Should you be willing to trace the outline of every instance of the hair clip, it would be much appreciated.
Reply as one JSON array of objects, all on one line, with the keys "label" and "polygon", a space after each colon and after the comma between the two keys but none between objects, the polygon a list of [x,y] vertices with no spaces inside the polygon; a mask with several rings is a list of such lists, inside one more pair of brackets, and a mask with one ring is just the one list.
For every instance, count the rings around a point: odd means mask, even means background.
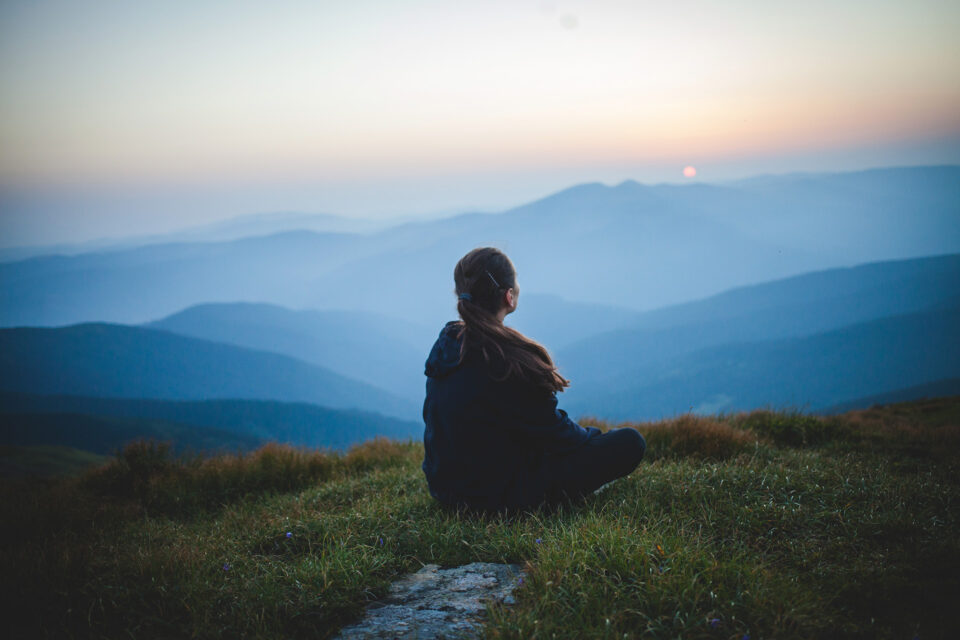
[{"label": "hair clip", "polygon": [[496,288],[499,289],[501,288],[498,282],[497,281],[488,270],[485,270],[485,272],[490,278],[493,282]]}]

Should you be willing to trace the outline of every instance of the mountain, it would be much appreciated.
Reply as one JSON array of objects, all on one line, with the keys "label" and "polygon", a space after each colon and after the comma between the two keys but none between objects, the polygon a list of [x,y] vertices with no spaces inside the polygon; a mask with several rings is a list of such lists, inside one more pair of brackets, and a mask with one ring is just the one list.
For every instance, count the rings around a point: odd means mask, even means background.
[{"label": "mountain", "polygon": [[[107,446],[116,446],[116,442],[134,437],[150,437],[173,440],[179,445],[202,449],[249,449],[269,440],[294,445],[343,450],[355,444],[380,436],[398,439],[422,437],[422,422],[406,421],[367,411],[332,409],[309,404],[270,401],[230,400],[180,401],[0,393],[0,441],[5,444],[55,444],[102,452],[105,427],[116,427],[117,437],[110,436]],[[10,416],[20,416],[20,421],[32,429],[21,433],[17,442],[8,441],[8,426],[14,418]],[[62,431],[53,431],[51,426],[62,425]],[[86,422],[74,419],[81,415]]]},{"label": "mountain", "polygon": [[639,315],[634,322],[618,330],[592,335],[559,351],[555,358],[564,373],[583,387],[602,388],[611,380],[622,378],[640,362],[662,367],[680,355],[711,346],[809,335],[879,318],[954,305],[960,298],[960,254],[866,264],[851,268],[827,270],[728,291],[712,297]]},{"label": "mountain", "polygon": [[118,238],[105,238],[77,243],[66,243],[45,246],[5,247],[0,248],[0,262],[18,261],[33,257],[55,255],[68,256],[94,252],[126,250],[148,245],[194,242],[224,242],[252,236],[263,236],[298,230],[306,230],[315,232],[362,233],[378,230],[391,225],[384,221],[341,216],[330,214],[295,212],[272,212],[237,216],[228,219],[166,233]]},{"label": "mountain", "polygon": [[416,402],[422,402],[425,382],[423,371],[424,362],[435,337],[435,330],[371,312],[302,310],[296,311],[273,305],[249,303],[197,305],[144,326],[192,337],[216,341],[244,347],[283,354],[327,368],[347,377],[365,382]]},{"label": "mountain", "polygon": [[[705,218],[679,210],[670,202],[635,193],[629,188],[583,185],[532,204],[500,214],[462,216],[425,225],[405,225],[392,229],[380,252],[340,266],[314,279],[305,305],[387,311],[399,317],[446,319],[455,307],[452,272],[455,264],[465,253],[478,246],[495,246],[503,249],[516,266],[520,291],[548,294],[592,304],[625,307],[635,310],[698,297],[744,280],[757,270],[757,264],[786,263],[777,247],[751,240],[718,218]],[[736,255],[749,256],[749,260],[717,266],[719,246]],[[791,257],[787,270],[804,270],[805,261]]]},{"label": "mountain", "polygon": [[644,185],[630,181],[611,187],[596,183],[577,186],[499,214],[470,213],[443,219],[409,223],[368,234],[296,231],[224,242],[176,243],[63,257],[41,257],[0,265],[0,326],[48,326],[86,321],[145,323],[199,303],[255,301],[295,308],[346,309],[376,312],[428,326],[438,326],[454,315],[452,269],[459,257],[478,245],[500,246],[516,264],[521,291],[641,311],[706,297],[728,289],[814,271],[875,261],[960,252],[960,166],[895,168],[838,174],[792,175],[721,185]]},{"label": "mountain", "polygon": [[387,225],[380,221],[322,213],[310,213],[291,211],[283,211],[243,215],[157,236],[140,238],[136,241],[140,244],[155,244],[161,242],[211,242],[235,240],[246,237],[269,235],[298,230],[307,230],[322,233],[363,233],[377,230]]},{"label": "mountain", "polygon": [[868,170],[843,173],[793,174],[742,180],[724,186],[749,197],[718,200],[723,196],[714,192],[715,207],[737,212],[734,217],[739,228],[758,238],[783,243],[788,246],[815,246],[820,253],[849,256],[849,264],[876,261],[879,253],[885,260],[955,252],[960,230],[956,223],[960,205],[960,166],[928,166]]},{"label": "mountain", "polygon": [[240,300],[266,300],[295,307],[305,296],[309,285],[303,275],[332,268],[355,257],[361,250],[354,245],[364,237],[350,234],[321,234],[310,232],[289,232],[280,234],[218,243],[187,243],[167,244],[70,256],[41,257],[0,265],[0,326],[44,326],[68,324],[85,321],[143,322],[158,318],[199,302],[230,302]]},{"label": "mountain", "polygon": [[111,324],[81,324],[58,329],[26,328],[0,330],[0,390],[12,392],[110,397],[194,400],[221,399],[264,399],[310,403],[333,408],[357,408],[411,420],[420,420],[421,406],[364,383],[346,378],[326,369],[286,356],[176,335],[165,331]]},{"label": "mountain", "polygon": [[[319,277],[310,289],[315,297],[304,306],[334,305],[341,308],[378,309],[389,307],[391,315],[410,317],[432,315],[453,306],[451,268],[468,249],[488,244],[502,248],[516,265],[521,290],[560,296],[577,301],[647,310],[713,295],[727,289],[813,271],[875,261],[960,252],[960,167],[920,167],[815,176],[799,183],[793,176],[784,178],[785,198],[772,186],[644,185],[630,181],[611,187],[600,184],[580,185],[498,215],[459,216],[427,225],[402,225],[389,231],[390,240],[379,253],[339,267]],[[411,291],[444,292],[436,301],[422,294],[411,307]]]},{"label": "mountain", "polygon": [[[362,381],[418,403],[423,401],[425,379],[423,373],[424,362],[441,327],[426,327],[373,312],[333,310],[292,310],[274,305],[250,303],[221,303],[194,306],[144,326],[190,337],[212,340],[248,348],[279,353],[322,366],[347,377]],[[505,322],[540,341],[552,351],[594,333],[623,326],[639,316],[636,312],[621,308],[566,301],[556,296],[523,295],[523,304]]]},{"label": "mountain", "polygon": [[592,380],[560,403],[572,415],[588,415],[611,419],[644,419],[688,412],[705,413],[752,409],[758,407],[822,409],[864,397],[960,376],[960,304],[953,307],[885,318],[799,338],[728,344],[701,349],[659,361],[638,361],[636,367],[600,384]]}]

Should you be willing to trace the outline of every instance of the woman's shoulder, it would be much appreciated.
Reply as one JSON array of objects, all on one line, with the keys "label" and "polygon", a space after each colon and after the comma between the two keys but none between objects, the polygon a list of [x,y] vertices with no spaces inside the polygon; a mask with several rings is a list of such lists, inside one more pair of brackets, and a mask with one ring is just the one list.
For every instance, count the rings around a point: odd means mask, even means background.
[{"label": "woman's shoulder", "polygon": [[459,320],[453,320],[446,322],[439,332],[440,336],[452,336],[454,337],[461,332],[464,327],[464,323]]}]

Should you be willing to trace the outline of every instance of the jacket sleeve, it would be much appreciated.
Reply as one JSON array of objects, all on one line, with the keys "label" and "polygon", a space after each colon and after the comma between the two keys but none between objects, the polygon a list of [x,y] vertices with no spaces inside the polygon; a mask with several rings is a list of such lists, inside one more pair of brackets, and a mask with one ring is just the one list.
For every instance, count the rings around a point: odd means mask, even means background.
[{"label": "jacket sleeve", "polygon": [[507,426],[520,432],[534,445],[542,448],[544,452],[559,453],[574,449],[590,438],[600,434],[600,430],[594,427],[585,428],[579,425],[570,418],[565,410],[557,408],[558,401],[555,393],[514,382],[510,384],[502,385],[494,397],[494,403],[498,411],[507,421]]}]

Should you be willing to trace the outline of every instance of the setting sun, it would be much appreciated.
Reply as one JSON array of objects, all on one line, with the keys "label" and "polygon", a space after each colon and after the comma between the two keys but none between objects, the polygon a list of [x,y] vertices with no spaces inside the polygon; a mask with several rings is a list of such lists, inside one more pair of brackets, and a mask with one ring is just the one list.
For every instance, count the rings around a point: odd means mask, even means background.
[{"label": "setting sun", "polygon": [[683,170],[683,175],[688,178],[695,177],[697,172],[695,167],[688,165]]}]

